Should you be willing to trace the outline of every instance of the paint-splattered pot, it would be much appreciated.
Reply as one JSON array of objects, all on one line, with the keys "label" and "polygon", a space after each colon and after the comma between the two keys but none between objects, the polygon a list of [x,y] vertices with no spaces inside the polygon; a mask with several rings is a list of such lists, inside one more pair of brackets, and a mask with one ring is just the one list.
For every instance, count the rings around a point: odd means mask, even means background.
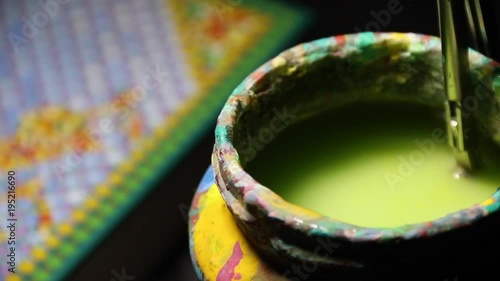
[{"label": "paint-splattered pot", "polygon": [[[219,116],[215,133],[216,137],[211,167],[205,175],[197,191],[191,207],[189,228],[191,255],[200,280],[220,281],[243,280],[349,280],[453,280],[458,275],[488,262],[489,253],[499,244],[498,217],[500,205],[498,192],[481,204],[426,223],[411,224],[395,228],[366,228],[341,222],[287,202],[252,178],[243,168],[256,156],[257,149],[244,145],[265,128],[278,123],[287,125],[334,108],[362,101],[387,101],[415,103],[438,109],[443,107],[445,100],[443,84],[441,42],[436,37],[414,34],[388,33],[363,33],[327,38],[300,45],[284,52],[259,68],[240,84],[232,93]],[[473,114],[478,122],[478,130],[496,145],[500,144],[499,64],[471,50],[471,76],[476,86],[482,83],[487,89]],[[276,135],[285,128],[272,130]],[[272,122],[279,114],[280,122]]]}]

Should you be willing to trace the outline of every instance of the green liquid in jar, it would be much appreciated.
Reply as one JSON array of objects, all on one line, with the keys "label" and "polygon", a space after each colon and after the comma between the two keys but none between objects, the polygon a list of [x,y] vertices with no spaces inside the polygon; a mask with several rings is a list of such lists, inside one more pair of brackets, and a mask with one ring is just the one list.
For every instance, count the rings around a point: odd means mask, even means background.
[{"label": "green liquid in jar", "polygon": [[443,116],[427,108],[411,105],[356,105],[317,116],[290,126],[268,145],[247,165],[246,170],[257,180],[290,202],[350,224],[366,227],[392,227],[434,220],[456,211],[481,203],[494,193],[500,185],[500,166],[486,158],[482,169],[466,177],[456,178],[457,165],[445,134]]}]

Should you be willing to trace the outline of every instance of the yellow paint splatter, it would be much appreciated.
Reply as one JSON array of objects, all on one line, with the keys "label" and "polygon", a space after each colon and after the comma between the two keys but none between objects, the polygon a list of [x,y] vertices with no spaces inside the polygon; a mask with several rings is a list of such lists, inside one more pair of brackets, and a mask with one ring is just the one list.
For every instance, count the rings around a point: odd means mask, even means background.
[{"label": "yellow paint splatter", "polygon": [[22,262],[19,268],[21,272],[29,274],[33,272],[35,267],[34,267],[33,263],[29,262]]},{"label": "yellow paint splatter", "polygon": [[43,260],[47,257],[47,253],[42,249],[40,248],[34,248],[32,252],[32,257],[33,255],[34,260],[38,261]]},{"label": "yellow paint splatter", "polygon": [[195,243],[194,250],[198,263],[205,275],[207,281],[215,281],[220,270],[231,255],[235,244],[239,242],[243,253],[243,257],[239,264],[235,269],[235,273],[240,274],[243,278],[240,280],[251,280],[257,272],[259,264],[259,260],[257,255],[250,246],[248,242],[238,228],[224,202],[216,186],[212,185],[208,191],[200,198],[199,207],[203,209],[194,229],[194,239]]},{"label": "yellow paint splatter", "polygon": [[481,202],[481,206],[488,206],[496,202],[495,201],[493,198],[490,198],[488,199],[482,203]]},{"label": "yellow paint splatter", "polygon": [[53,236],[52,236],[47,239],[47,245],[52,248],[54,248],[58,246],[59,246],[60,242],[59,239]]},{"label": "yellow paint splatter", "polygon": [[62,235],[66,236],[71,234],[73,232],[73,228],[70,224],[66,223],[64,223],[59,226],[59,231]]},{"label": "yellow paint splatter", "polygon": [[16,274],[9,274],[8,276],[7,274],[6,281],[22,281],[20,277]]}]

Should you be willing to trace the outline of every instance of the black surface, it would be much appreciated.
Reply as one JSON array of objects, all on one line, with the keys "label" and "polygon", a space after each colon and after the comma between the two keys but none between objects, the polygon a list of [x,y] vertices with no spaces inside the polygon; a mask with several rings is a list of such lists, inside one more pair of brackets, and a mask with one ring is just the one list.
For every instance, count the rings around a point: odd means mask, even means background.
[{"label": "black surface", "polygon": [[[187,252],[187,225],[178,206],[189,206],[195,188],[209,164],[213,140],[213,129],[202,139],[177,168],[159,182],[157,187],[126,221],[119,226],[68,280],[113,280],[112,270],[118,271],[125,267],[127,274],[135,276],[135,280],[163,280],[190,281],[194,278]],[[388,4],[396,0],[377,0],[317,1],[284,1],[282,2],[298,3],[311,7],[316,13],[317,21],[300,37],[290,43],[288,47],[307,41],[334,35],[367,31],[366,27],[370,25],[371,31],[390,31],[423,33],[437,36],[439,32],[436,0],[400,0],[400,12],[386,17],[381,16],[377,22],[377,15],[387,15]]]}]

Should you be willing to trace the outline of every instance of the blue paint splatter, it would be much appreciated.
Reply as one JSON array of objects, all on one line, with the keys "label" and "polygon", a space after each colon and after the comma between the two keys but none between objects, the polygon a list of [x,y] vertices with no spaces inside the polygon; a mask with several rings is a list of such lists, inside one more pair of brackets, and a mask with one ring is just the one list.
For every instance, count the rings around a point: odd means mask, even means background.
[{"label": "blue paint splatter", "polygon": [[207,191],[215,182],[214,178],[214,174],[212,166],[210,166],[205,173],[198,187],[197,192],[201,192],[202,193]]}]

